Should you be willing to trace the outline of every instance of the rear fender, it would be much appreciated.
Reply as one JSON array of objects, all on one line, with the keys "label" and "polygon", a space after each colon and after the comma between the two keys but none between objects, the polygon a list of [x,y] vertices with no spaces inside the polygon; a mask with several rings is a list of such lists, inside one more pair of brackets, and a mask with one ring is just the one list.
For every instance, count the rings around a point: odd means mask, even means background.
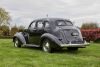
[{"label": "rear fender", "polygon": [[21,33],[23,32],[19,32],[15,34],[13,38],[13,43],[16,37],[17,38],[21,41],[22,44],[26,44],[26,41],[23,34]]},{"label": "rear fender", "polygon": [[41,38],[41,45],[42,43],[45,38],[49,39],[53,42],[60,46],[61,43],[62,45],[62,42],[55,36],[51,34],[47,33],[46,33],[42,35]]}]

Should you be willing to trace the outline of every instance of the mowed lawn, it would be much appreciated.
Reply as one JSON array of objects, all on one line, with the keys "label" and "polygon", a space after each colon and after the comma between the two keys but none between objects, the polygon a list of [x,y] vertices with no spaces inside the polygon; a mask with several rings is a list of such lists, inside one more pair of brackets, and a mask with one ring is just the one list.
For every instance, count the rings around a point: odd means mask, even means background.
[{"label": "mowed lawn", "polygon": [[100,67],[100,44],[93,43],[89,46],[86,48],[81,48],[77,51],[67,51],[69,50],[56,51],[53,53],[46,53],[41,50],[42,49],[31,47],[33,48],[25,47],[21,48],[17,48],[13,47],[13,43],[11,39],[0,39],[0,67]]}]

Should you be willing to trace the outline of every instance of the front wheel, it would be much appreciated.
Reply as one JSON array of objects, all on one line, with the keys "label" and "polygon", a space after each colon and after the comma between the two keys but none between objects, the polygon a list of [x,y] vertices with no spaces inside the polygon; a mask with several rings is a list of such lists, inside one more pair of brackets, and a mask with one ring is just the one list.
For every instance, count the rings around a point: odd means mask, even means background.
[{"label": "front wheel", "polygon": [[52,42],[50,40],[46,39],[43,41],[42,47],[43,51],[50,53],[52,53],[52,49],[51,44]]},{"label": "front wheel", "polygon": [[16,47],[20,48],[21,47],[21,43],[19,39],[17,38],[15,38],[14,43],[14,47]]}]

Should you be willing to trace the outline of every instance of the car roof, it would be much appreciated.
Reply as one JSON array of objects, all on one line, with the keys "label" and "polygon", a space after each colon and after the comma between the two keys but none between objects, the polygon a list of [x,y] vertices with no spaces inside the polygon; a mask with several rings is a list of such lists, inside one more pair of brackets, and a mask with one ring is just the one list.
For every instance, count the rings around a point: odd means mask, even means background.
[{"label": "car roof", "polygon": [[50,21],[61,20],[66,20],[70,21],[68,19],[60,18],[39,18],[41,19],[36,19],[36,21],[39,20],[45,20]]}]

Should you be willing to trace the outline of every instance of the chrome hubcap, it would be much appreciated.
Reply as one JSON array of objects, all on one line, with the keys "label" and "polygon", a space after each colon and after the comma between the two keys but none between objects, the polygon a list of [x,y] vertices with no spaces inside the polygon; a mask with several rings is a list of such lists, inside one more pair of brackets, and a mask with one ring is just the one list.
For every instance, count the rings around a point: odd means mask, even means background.
[{"label": "chrome hubcap", "polygon": [[50,45],[47,41],[43,46],[43,49],[46,53],[48,50]]},{"label": "chrome hubcap", "polygon": [[18,40],[16,40],[14,44],[16,48],[17,46],[18,48],[17,44],[18,46]]}]

